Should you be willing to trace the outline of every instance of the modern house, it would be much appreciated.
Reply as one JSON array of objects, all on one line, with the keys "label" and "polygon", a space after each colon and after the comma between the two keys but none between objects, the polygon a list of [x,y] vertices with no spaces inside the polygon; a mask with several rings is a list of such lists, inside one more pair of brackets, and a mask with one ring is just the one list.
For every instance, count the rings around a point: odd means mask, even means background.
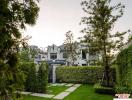
[{"label": "modern house", "polygon": [[[66,52],[64,48],[64,45],[58,46],[57,46],[54,44],[50,46],[48,46],[46,51],[43,51],[39,49],[38,48],[39,52],[35,57],[35,63],[40,63],[42,61],[46,61],[50,64],[54,64],[67,65],[69,64],[69,60],[71,59],[67,58]],[[86,44],[82,43],[77,43],[76,53],[77,51],[76,60],[74,61],[74,65],[78,66],[82,66],[93,65],[96,60],[98,59],[98,55],[96,54],[91,54],[85,51],[88,51],[87,46]]]},{"label": "modern house", "polygon": [[[59,65],[69,65],[70,60],[67,56],[66,51],[64,47],[64,45],[57,46],[53,44],[53,45],[47,47],[47,49],[45,51],[41,49],[36,46],[30,46],[31,49],[35,49],[37,51],[37,55],[35,55],[34,63],[35,62],[37,64],[42,63],[40,62],[45,61],[49,64],[49,68],[48,66],[49,69],[48,72],[49,70],[49,78],[48,78],[49,80],[47,81],[55,83],[56,81],[56,69],[58,66]],[[75,57],[76,57],[75,62],[74,60],[74,65],[77,66],[85,66],[94,65],[96,60],[100,57],[95,53],[92,53],[92,54],[85,51],[88,51],[87,45],[83,43],[78,43],[76,44],[76,48],[75,50],[77,53]]]}]

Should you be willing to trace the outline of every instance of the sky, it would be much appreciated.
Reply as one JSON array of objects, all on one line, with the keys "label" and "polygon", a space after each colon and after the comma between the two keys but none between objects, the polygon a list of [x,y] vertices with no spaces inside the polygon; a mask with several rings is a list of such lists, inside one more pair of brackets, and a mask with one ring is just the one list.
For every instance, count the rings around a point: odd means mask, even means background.
[{"label": "sky", "polygon": [[[84,13],[80,4],[81,0],[40,0],[39,5],[40,9],[39,14],[39,16],[37,20],[36,25],[32,26],[27,26],[27,28],[24,32],[24,36],[28,35],[32,37],[29,41],[28,40],[29,45],[35,45],[39,47],[46,47],[53,44],[60,46],[59,45],[63,44],[65,37],[66,32],[70,30],[72,31],[75,39],[76,40],[83,35],[80,32],[80,31],[83,27],[79,25],[80,21],[81,21],[81,17],[84,17]],[[116,23],[114,30],[115,31],[119,31],[121,32],[130,29],[132,30],[132,0],[111,0],[113,1],[112,4],[115,4],[120,2],[125,5],[125,9],[123,17],[119,19]]]}]

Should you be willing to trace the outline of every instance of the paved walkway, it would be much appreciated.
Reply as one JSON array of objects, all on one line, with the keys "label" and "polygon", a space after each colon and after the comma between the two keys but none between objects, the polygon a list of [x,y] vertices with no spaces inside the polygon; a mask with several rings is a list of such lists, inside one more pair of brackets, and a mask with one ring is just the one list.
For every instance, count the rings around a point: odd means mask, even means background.
[{"label": "paved walkway", "polygon": [[66,86],[70,87],[67,89],[63,92],[62,92],[59,94],[55,96],[56,95],[46,94],[39,93],[25,92],[21,92],[21,94],[28,95],[36,96],[40,97],[51,98],[61,100],[65,98],[67,96],[72,92],[76,90],[77,88],[81,86],[81,84],[74,84],[60,83],[62,84],[58,83],[54,83],[56,84],[51,84],[51,86]]},{"label": "paved walkway", "polygon": [[41,97],[50,98],[54,97],[56,95],[47,94],[35,93],[29,95]]},{"label": "paved walkway", "polygon": [[63,99],[67,96],[72,92],[76,90],[80,85],[81,87],[81,84],[76,84],[74,85],[63,92],[62,92],[54,97],[52,98],[56,99],[61,100]]},{"label": "paved walkway", "polygon": [[46,94],[38,93],[26,92],[20,92],[21,94],[28,95],[36,96],[40,97],[51,98],[55,96],[56,95]]}]

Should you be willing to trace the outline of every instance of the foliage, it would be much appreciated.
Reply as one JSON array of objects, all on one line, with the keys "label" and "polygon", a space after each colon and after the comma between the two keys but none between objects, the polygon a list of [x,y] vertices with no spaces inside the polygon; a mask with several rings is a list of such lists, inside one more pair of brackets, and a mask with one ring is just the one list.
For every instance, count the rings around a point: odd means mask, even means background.
[{"label": "foliage", "polygon": [[29,47],[24,47],[26,48],[21,48],[21,50],[19,52],[19,58],[21,63],[32,62],[33,62],[36,54],[37,54],[37,50],[35,49],[33,49]]},{"label": "foliage", "polygon": [[0,0],[0,99],[3,100],[15,100],[16,94],[13,92],[17,91],[15,90],[22,87],[23,76],[18,66],[18,50],[20,43],[24,44],[21,34],[21,31],[25,29],[26,24],[30,25],[34,25],[38,16],[38,13],[39,9],[36,3],[36,0]]},{"label": "foliage", "polygon": [[24,62],[22,63],[27,62],[31,61],[30,60],[29,55],[28,56],[29,51],[25,49],[22,49],[19,53],[20,62]]},{"label": "foliage", "polygon": [[121,94],[125,93],[132,94],[132,89],[131,88],[126,86],[116,85],[115,88],[115,92]]},{"label": "foliage", "polygon": [[16,89],[20,91],[20,89],[21,91],[23,87],[24,75],[20,69],[18,65],[10,67],[8,64],[6,64],[1,61],[0,62],[0,100],[10,100],[11,96],[14,100],[19,97],[20,97],[20,95],[16,93],[16,95],[13,94]]},{"label": "foliage", "polygon": [[40,66],[35,64],[32,62],[27,62],[25,63],[21,63],[21,69],[26,76],[25,85],[24,83],[25,87],[25,90],[30,92],[45,93],[47,88],[45,87],[47,87],[48,77],[48,69],[47,71],[48,67],[47,64],[44,62],[41,63]]},{"label": "foliage", "polygon": [[82,18],[81,22],[87,26],[87,27],[82,30],[82,33],[85,33],[83,38],[82,41],[88,44],[88,48],[89,46],[91,50],[90,51],[99,53],[100,55],[101,53],[102,61],[103,61],[102,66],[104,66],[104,75],[102,85],[109,86],[109,82],[110,78],[109,71],[111,65],[111,61],[113,56],[112,57],[112,52],[117,50],[119,48],[123,46],[124,42],[123,43],[124,38],[124,35],[128,32],[124,32],[120,33],[121,32],[112,33],[112,30],[116,21],[121,17],[122,17],[123,13],[124,6],[120,3],[114,6],[111,6],[111,1],[113,0],[85,0],[80,4],[83,6],[83,10],[88,16]]},{"label": "foliage", "polygon": [[[68,67],[64,66],[66,67],[59,66],[61,67],[57,67],[56,71],[57,79],[58,82],[62,82],[75,83],[88,83],[92,84],[97,83],[100,79],[101,81],[103,70],[103,68],[102,67],[90,66],[82,66],[84,67],[80,66],[68,66],[70,67],[66,66]],[[112,69],[111,73],[114,74],[113,76],[115,76],[115,73],[114,69]],[[116,77],[112,77],[114,78]]]},{"label": "foliage", "polygon": [[34,92],[36,91],[37,83],[36,85],[37,80],[36,73],[36,67],[34,63],[33,62],[30,66],[30,67],[26,80],[26,86],[25,87],[27,91]]},{"label": "foliage", "polygon": [[74,62],[76,59],[77,52],[76,51],[77,45],[76,47],[76,42],[74,42],[73,35],[74,34],[70,31],[69,30],[66,34],[66,38],[64,42],[64,48],[68,61],[69,63],[70,61],[70,65],[74,65]]},{"label": "foliage", "polygon": [[117,68],[117,75],[118,73],[117,77],[118,81],[117,79],[117,85],[118,85],[116,89],[118,93],[120,89],[122,92],[123,88],[125,91],[123,92],[125,92],[127,88],[129,93],[130,89],[132,93],[132,83],[131,85],[132,81],[132,45],[129,46],[129,47],[121,51],[117,57],[116,61],[117,65],[116,70]]},{"label": "foliage", "polygon": [[45,93],[47,89],[48,79],[48,66],[46,62],[42,62],[39,67],[38,74],[37,75],[38,85],[37,89],[38,88],[37,92],[41,93]]},{"label": "foliage", "polygon": [[132,35],[131,33],[128,37],[128,43],[132,41]]},{"label": "foliage", "polygon": [[107,94],[112,94],[113,95],[115,93],[113,88],[111,87],[104,87],[100,85],[102,84],[96,83],[94,86],[95,91],[96,93]]}]

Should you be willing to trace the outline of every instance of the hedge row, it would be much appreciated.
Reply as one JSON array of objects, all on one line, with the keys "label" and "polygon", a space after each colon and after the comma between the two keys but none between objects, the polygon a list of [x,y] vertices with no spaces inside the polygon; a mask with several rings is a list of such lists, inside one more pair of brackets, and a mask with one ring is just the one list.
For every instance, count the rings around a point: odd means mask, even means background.
[{"label": "hedge row", "polygon": [[117,79],[117,81],[116,92],[119,93],[124,93],[122,92],[127,93],[132,93],[132,45],[129,46],[129,47],[121,51],[117,57],[116,63],[117,65],[116,69],[117,68],[116,72],[117,76],[118,81]]},{"label": "hedge row", "polygon": [[[57,67],[56,71],[57,81],[60,82],[75,83],[86,83],[93,84],[99,82],[99,80],[102,80],[103,70],[103,68],[102,67],[90,66],[92,67],[88,66],[63,66],[65,67],[59,66],[61,67]],[[114,75],[112,76],[115,76],[115,72],[113,69],[112,72]]]}]

